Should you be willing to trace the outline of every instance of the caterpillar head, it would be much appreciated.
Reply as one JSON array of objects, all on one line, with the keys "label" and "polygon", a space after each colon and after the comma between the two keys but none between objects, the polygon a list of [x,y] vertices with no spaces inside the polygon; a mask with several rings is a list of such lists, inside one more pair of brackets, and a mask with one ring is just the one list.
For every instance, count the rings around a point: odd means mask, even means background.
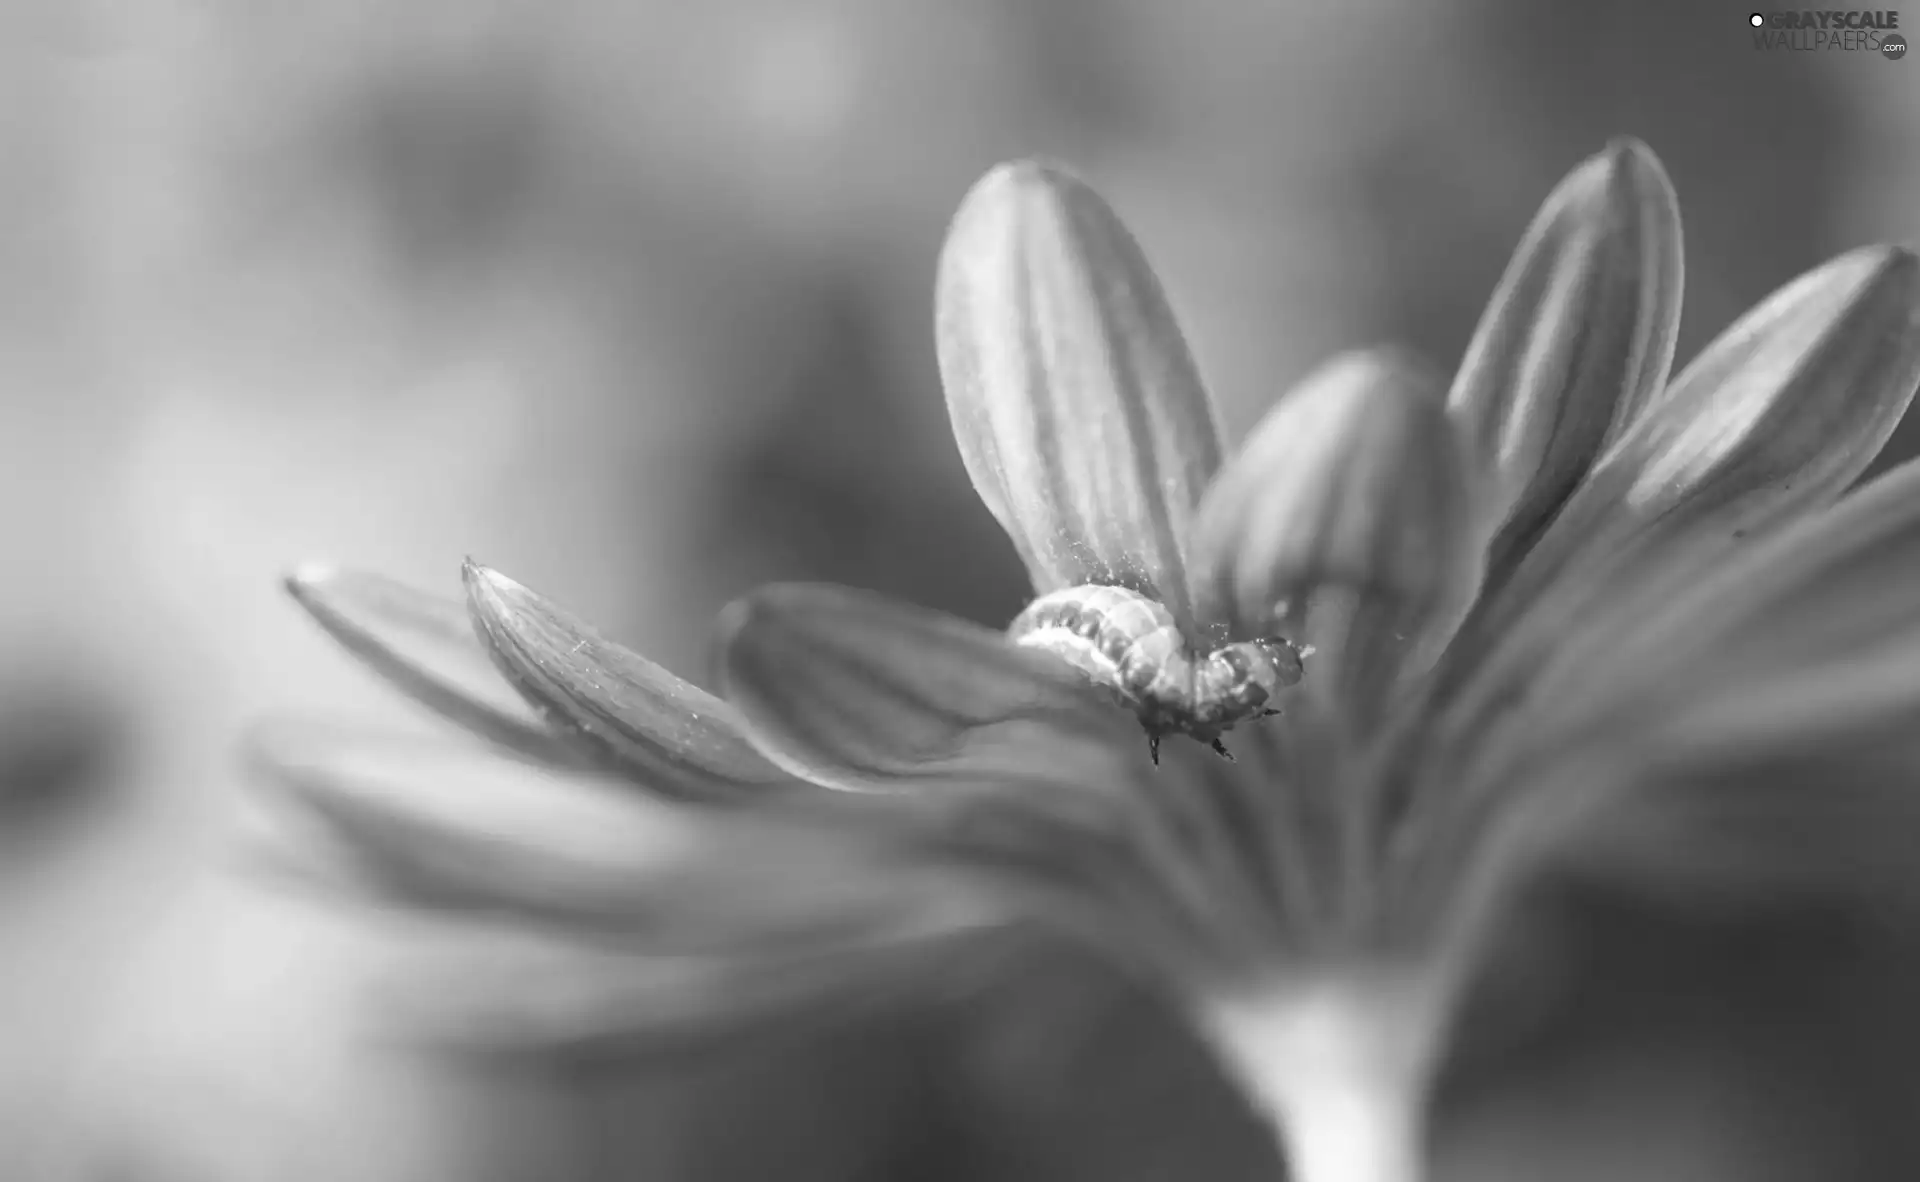
[{"label": "caterpillar head", "polygon": [[1223,645],[1207,655],[1196,675],[1196,722],[1209,729],[1225,730],[1241,721],[1272,712],[1267,704],[1284,689],[1298,683],[1303,675],[1302,657],[1308,652],[1281,637],[1267,637]]}]

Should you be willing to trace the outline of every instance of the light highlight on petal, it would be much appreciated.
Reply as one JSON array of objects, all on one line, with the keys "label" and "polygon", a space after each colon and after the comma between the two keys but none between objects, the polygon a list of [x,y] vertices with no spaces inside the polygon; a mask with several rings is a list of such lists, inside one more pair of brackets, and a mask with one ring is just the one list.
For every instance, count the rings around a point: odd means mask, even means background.
[{"label": "light highlight on petal", "polygon": [[1485,479],[1481,512],[1496,536],[1491,564],[1497,577],[1521,553],[1578,482],[1605,441],[1654,397],[1667,379],[1677,331],[1682,293],[1682,242],[1677,197],[1657,158],[1639,141],[1621,140],[1582,164],[1552,193],[1528,229],[1475,333],[1449,395],[1449,412],[1465,431]]},{"label": "light highlight on petal", "polygon": [[1477,683],[1476,698],[1455,708],[1469,716],[1534,673],[1539,657],[1573,629],[1629,628],[1673,586],[1711,568],[1743,537],[1763,534],[1828,505],[1865,470],[1904,413],[1920,380],[1920,258],[1901,248],[1875,247],[1845,255],[1785,286],[1723,334],[1653,402],[1602,457],[1507,585],[1477,606],[1450,658]]},{"label": "light highlight on petal", "polygon": [[499,676],[462,602],[416,590],[382,576],[309,564],[285,579],[287,592],[340,644],[400,690],[449,719],[497,743],[530,756],[561,764],[580,764],[582,758]]},{"label": "light highlight on petal", "polygon": [[495,571],[468,562],[464,572],[473,617],[492,645],[497,662],[511,684],[541,709],[550,720],[594,744],[656,792],[693,799],[717,798],[776,789],[790,782],[745,741],[737,712],[730,704],[682,680],[637,653],[608,640],[570,612]]},{"label": "light highlight on petal", "polygon": [[1395,354],[1378,351],[1344,355],[1312,374],[1278,402],[1209,491],[1196,531],[1196,594],[1207,616],[1226,619],[1236,636],[1276,632],[1315,647],[1302,688],[1337,703],[1337,712],[1365,729],[1404,663],[1448,630],[1471,598],[1480,570],[1480,545],[1472,522],[1469,481],[1461,446],[1443,407],[1437,383]]},{"label": "light highlight on petal", "polygon": [[939,362],[956,440],[979,495],[1015,543],[1040,592],[1093,582],[1129,587],[1165,602],[1183,627],[1191,623],[1183,551],[1193,512],[1221,457],[1218,430],[1204,387],[1159,284],[1136,242],[1106,203],[1083,182],[1050,165],[1023,162],[999,166],[978,182],[961,205],[941,256],[936,297]]},{"label": "light highlight on petal", "polygon": [[767,586],[730,606],[722,617],[724,691],[747,715],[754,740],[775,763],[816,784],[846,790],[895,792],[933,785],[975,785],[1005,778],[1081,785],[1110,781],[1125,770],[1126,753],[1144,745],[1131,718],[1095,698],[1072,669],[1043,654],[1017,648],[1001,634],[949,616],[845,588],[816,585]]}]

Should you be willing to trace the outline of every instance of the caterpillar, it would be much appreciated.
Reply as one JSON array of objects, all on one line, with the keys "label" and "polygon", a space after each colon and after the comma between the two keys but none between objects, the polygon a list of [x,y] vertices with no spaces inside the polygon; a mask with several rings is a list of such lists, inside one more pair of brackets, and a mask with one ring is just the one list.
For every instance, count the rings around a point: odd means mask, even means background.
[{"label": "caterpillar", "polygon": [[1053,654],[1074,667],[1121,705],[1133,711],[1148,735],[1150,756],[1157,766],[1162,737],[1184,733],[1231,761],[1221,736],[1241,721],[1281,713],[1268,705],[1283,688],[1297,684],[1303,675],[1302,658],[1313,651],[1276,636],[1230,643],[1200,655],[1188,644],[1168,608],[1153,598],[1125,588],[1103,585],[1080,585],[1051,592],[1035,600],[1014,620],[1007,633],[1016,644]]}]

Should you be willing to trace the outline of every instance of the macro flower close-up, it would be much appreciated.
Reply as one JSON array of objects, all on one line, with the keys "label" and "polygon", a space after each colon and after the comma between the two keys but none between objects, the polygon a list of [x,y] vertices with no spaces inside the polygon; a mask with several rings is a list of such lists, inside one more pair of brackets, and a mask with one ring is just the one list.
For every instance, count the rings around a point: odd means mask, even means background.
[{"label": "macro flower close-up", "polygon": [[1395,348],[1342,354],[1291,387],[1237,447],[1225,442],[1204,381],[1141,245],[1090,186],[1048,163],[1003,164],[965,196],[940,256],[935,315],[940,374],[965,470],[1031,576],[1033,606],[999,630],[861,590],[812,583],[764,586],[721,611],[711,693],[616,643],[544,595],[470,561],[462,603],[345,569],[306,567],[288,579],[292,596],[357,658],[472,734],[446,737],[285,720],[261,726],[248,749],[278,808],[258,868],[420,925],[416,948],[381,982],[367,1010],[380,1035],[451,1053],[694,1052],[709,1042],[766,1041],[906,999],[964,993],[1038,936],[1080,948],[1163,999],[1272,1129],[1275,1176],[1311,1182],[1411,1182],[1425,1176],[1432,1089],[1489,951],[1534,883],[1564,867],[1709,894],[1884,895],[1906,881],[1920,678],[1920,466],[1904,465],[1857,486],[1920,385],[1920,258],[1902,247],[1856,249],[1784,285],[1670,377],[1683,288],[1680,210],[1664,169],[1644,144],[1620,139],[1578,166],[1548,198],[1520,244],[1451,379]]}]

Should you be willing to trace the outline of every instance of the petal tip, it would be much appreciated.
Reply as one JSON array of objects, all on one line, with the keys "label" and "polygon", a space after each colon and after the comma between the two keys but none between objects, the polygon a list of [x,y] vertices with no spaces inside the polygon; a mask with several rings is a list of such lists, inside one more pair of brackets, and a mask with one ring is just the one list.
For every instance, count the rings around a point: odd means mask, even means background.
[{"label": "petal tip", "polygon": [[289,595],[304,605],[309,605],[314,595],[339,577],[340,571],[334,564],[309,560],[300,563],[283,577],[282,585]]},{"label": "petal tip", "polygon": [[1446,390],[1445,374],[1419,351],[1400,344],[1381,344],[1353,349],[1337,355],[1325,364],[1324,373],[1337,375],[1356,384],[1356,388],[1385,391],[1392,397],[1403,397],[1440,406]]},{"label": "petal tip", "polygon": [[1623,134],[1614,136],[1609,139],[1601,154],[1615,170],[1644,169],[1664,171],[1658,156],[1646,142],[1637,137]]},{"label": "petal tip", "polygon": [[736,637],[749,627],[757,613],[758,604],[754,601],[766,590],[762,588],[735,598],[724,604],[716,614],[714,625],[715,644],[724,652]]},{"label": "petal tip", "polygon": [[1878,265],[1890,274],[1907,280],[1920,271],[1920,254],[1911,246],[1904,244],[1886,244],[1868,248]]},{"label": "petal tip", "polygon": [[497,612],[510,607],[513,600],[527,596],[527,588],[495,569],[479,563],[469,557],[462,564],[462,581],[471,602],[483,605],[490,610]]},{"label": "petal tip", "polygon": [[1030,193],[1050,194],[1068,189],[1083,188],[1087,185],[1071,168],[1057,161],[1040,157],[1024,157],[1001,162],[988,169],[974,187],[974,193],[987,193],[1003,189],[1023,194]]}]

